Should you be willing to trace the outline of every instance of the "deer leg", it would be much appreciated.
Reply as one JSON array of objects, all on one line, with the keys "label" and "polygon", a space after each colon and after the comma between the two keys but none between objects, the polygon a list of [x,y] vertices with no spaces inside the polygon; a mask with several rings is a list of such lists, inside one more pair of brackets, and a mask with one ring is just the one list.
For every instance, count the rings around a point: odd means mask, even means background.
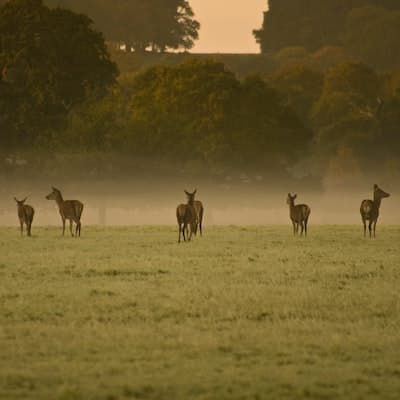
[{"label": "deer leg", "polygon": [[365,219],[361,220],[363,221],[364,233],[364,239],[366,236],[366,220]]},{"label": "deer leg", "polygon": [[300,223],[301,231],[300,236],[303,236],[304,228],[304,223],[302,220]]},{"label": "deer leg", "polygon": [[65,218],[62,218],[63,230],[62,234],[64,237],[65,233]]},{"label": "deer leg", "polygon": [[373,228],[373,236],[375,239],[376,235],[376,227],[377,221],[374,221]]},{"label": "deer leg", "polygon": [[371,238],[372,225],[372,221],[369,221],[368,230],[369,228],[369,237]]},{"label": "deer leg", "polygon": [[33,220],[32,218],[29,222],[29,236],[31,236],[32,221]]},{"label": "deer leg", "polygon": [[197,221],[196,223],[191,223],[190,226],[190,232],[189,241],[191,240],[193,232],[196,236],[197,225]]},{"label": "deer leg", "polygon": [[178,228],[179,232],[178,237],[178,243],[182,242],[181,241],[181,225],[178,221]]},{"label": "deer leg", "polygon": [[69,229],[72,237],[74,237],[74,235],[72,229],[73,222],[71,218],[69,221]]},{"label": "deer leg", "polygon": [[199,224],[200,236],[202,236],[202,216],[201,216]]},{"label": "deer leg", "polygon": [[30,238],[31,234],[31,223],[30,221],[27,225],[27,234]]},{"label": "deer leg", "polygon": [[78,220],[76,220],[75,223],[76,224],[75,229],[75,236],[77,239],[79,232],[79,227],[80,221]]},{"label": "deer leg", "polygon": [[194,228],[194,232],[195,236],[197,235],[198,227],[198,223],[199,223],[197,218]]},{"label": "deer leg", "polygon": [[305,237],[307,237],[307,230],[308,220],[307,218],[304,222],[304,227]]},{"label": "deer leg", "polygon": [[20,220],[20,232],[21,238],[23,235],[23,222],[24,221]]},{"label": "deer leg", "polygon": [[79,238],[81,235],[81,221],[79,221]]},{"label": "deer leg", "polygon": [[186,241],[185,230],[186,232],[187,226],[185,222],[183,225],[182,232],[184,241]]}]

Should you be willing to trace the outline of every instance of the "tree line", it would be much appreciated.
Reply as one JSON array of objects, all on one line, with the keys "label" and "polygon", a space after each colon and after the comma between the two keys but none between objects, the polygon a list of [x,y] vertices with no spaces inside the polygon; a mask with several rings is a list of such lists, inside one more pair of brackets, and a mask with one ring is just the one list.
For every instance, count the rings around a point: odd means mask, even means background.
[{"label": "tree line", "polygon": [[95,28],[103,32],[107,40],[116,42],[125,46],[126,50],[133,50],[137,52],[143,52],[147,49],[156,52],[163,52],[169,49],[175,50],[179,49],[188,50],[193,47],[195,41],[198,37],[198,33],[200,26],[199,22],[194,19],[194,13],[188,0],[93,0],[45,0],[47,6],[67,8],[77,12],[87,14],[94,22]]},{"label": "tree line", "polygon": [[381,73],[365,63],[351,61],[337,46],[310,55],[295,48],[284,49],[275,55],[275,66],[264,73],[238,77],[221,62],[209,59],[189,58],[177,65],[155,65],[133,74],[118,75],[118,67],[111,59],[104,37],[89,17],[66,9],[48,7],[40,0],[10,0],[0,7],[0,144],[4,154],[22,151],[47,149],[85,153],[96,152],[157,160],[162,165],[163,161],[173,160],[181,163],[198,162],[205,166],[226,165],[270,171],[293,171],[297,173],[321,175],[327,171],[336,176],[371,169],[378,169],[390,164],[391,169],[400,172],[399,137],[397,130],[400,123],[400,74],[394,70]]},{"label": "tree line", "polygon": [[262,27],[254,32],[255,37],[260,46],[263,53],[278,52],[285,48],[300,47],[309,52],[314,52],[325,47],[340,47],[351,57],[356,61],[363,62],[375,68],[382,69],[398,68],[400,64],[400,43],[397,39],[400,35],[400,3],[396,0],[269,0]]}]

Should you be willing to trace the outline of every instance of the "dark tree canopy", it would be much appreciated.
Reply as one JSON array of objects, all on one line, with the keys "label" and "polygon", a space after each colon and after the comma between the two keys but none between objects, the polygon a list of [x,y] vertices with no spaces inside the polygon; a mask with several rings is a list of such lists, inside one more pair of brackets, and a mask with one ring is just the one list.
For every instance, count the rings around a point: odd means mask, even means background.
[{"label": "dark tree canopy", "polygon": [[89,105],[76,113],[68,132],[74,143],[79,143],[86,148],[108,146],[123,152],[158,159],[171,159],[183,162],[196,160],[207,164],[222,163],[227,165],[268,166],[276,170],[280,166],[293,164],[307,149],[313,134],[296,115],[292,109],[281,102],[278,93],[259,77],[250,77],[241,82],[219,62],[192,60],[175,67],[157,66],[122,81],[119,89],[101,102]]},{"label": "dark tree canopy", "polygon": [[164,51],[168,49],[189,49],[193,47],[195,41],[198,37],[199,23],[195,20],[192,8],[187,0],[84,0],[45,0],[51,6],[59,6],[69,8],[75,11],[85,13],[93,19],[97,28],[103,32],[108,40],[121,42],[137,51],[143,51],[150,46],[153,51]]},{"label": "dark tree canopy", "polygon": [[[264,53],[279,50],[286,47],[300,46],[309,51],[315,51],[322,47],[329,46],[346,46],[350,51],[357,50],[358,45],[363,48],[359,51],[354,51],[354,56],[358,56],[362,61],[370,63],[371,57],[382,56],[383,51],[378,49],[382,46],[382,39],[392,34],[393,39],[398,36],[399,19],[396,10],[400,10],[400,2],[395,0],[269,0],[269,9],[265,14],[262,28],[253,32]],[[386,10],[386,14],[375,15],[372,19],[365,13],[353,11],[366,6],[374,6]],[[386,61],[387,57],[383,53],[384,61],[379,64],[386,64],[394,61]],[[368,31],[368,41],[364,40]]]},{"label": "dark tree canopy", "polygon": [[390,11],[384,8],[368,6],[354,9],[348,14],[346,22],[346,33],[344,45],[349,54],[351,54],[357,59],[361,60],[367,64],[381,70],[386,69],[400,68],[400,11]]},{"label": "dark tree canopy", "polygon": [[11,143],[17,134],[28,143],[33,141],[43,123],[68,113],[72,106],[83,101],[94,94],[104,93],[105,89],[115,82],[117,71],[116,66],[110,60],[102,35],[91,28],[92,21],[84,15],[61,9],[52,10],[43,5],[41,0],[11,0],[0,8],[0,91],[0,114],[3,114],[3,122],[7,127],[1,134],[7,136]]}]

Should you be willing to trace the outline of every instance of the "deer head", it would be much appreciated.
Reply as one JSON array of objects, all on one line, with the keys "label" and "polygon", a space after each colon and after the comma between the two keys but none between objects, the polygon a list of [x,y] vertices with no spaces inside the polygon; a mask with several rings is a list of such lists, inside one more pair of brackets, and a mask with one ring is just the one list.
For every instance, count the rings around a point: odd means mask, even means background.
[{"label": "deer head", "polygon": [[52,187],[52,192],[47,195],[46,198],[48,200],[56,200],[60,198],[61,196],[61,192],[57,189],[54,187]]},{"label": "deer head", "polygon": [[390,197],[390,194],[386,192],[379,188],[377,184],[375,184],[374,187],[374,200],[380,200],[384,198]]},{"label": "deer head", "polygon": [[184,191],[185,195],[186,193],[188,204],[193,204],[195,196],[197,192],[197,189],[195,189],[194,192],[191,193],[185,190]]},{"label": "deer head", "polygon": [[291,193],[288,193],[287,201],[286,201],[288,205],[292,205],[294,204],[294,200],[297,198],[297,194],[291,195]]},{"label": "deer head", "polygon": [[14,199],[16,202],[18,206],[18,207],[22,207],[27,199],[27,196],[25,199],[21,200],[18,200],[15,196]]}]

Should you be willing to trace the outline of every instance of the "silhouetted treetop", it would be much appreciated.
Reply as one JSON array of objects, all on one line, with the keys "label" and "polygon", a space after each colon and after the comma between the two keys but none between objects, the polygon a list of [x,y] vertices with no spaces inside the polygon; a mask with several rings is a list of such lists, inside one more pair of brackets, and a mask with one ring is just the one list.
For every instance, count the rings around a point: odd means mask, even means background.
[{"label": "silhouetted treetop", "polygon": [[136,51],[143,51],[148,48],[162,52],[168,49],[183,49],[187,50],[193,47],[195,41],[198,37],[198,32],[200,25],[194,18],[193,10],[187,0],[84,0],[45,0],[48,5],[63,7],[87,14],[93,19],[97,28],[103,32],[108,40],[124,43],[128,48],[132,48]]},{"label": "silhouetted treetop", "polygon": [[[400,2],[395,0],[269,0],[269,9],[265,14],[262,28],[254,31],[255,38],[260,45],[262,52],[276,51],[288,47],[302,47],[308,51],[315,51],[322,47],[329,46],[344,46],[357,58],[371,65],[390,66],[399,62],[393,59],[393,51],[400,53],[395,43],[389,43],[390,50],[385,53],[381,48],[386,47],[383,43],[385,37],[398,37]],[[374,14],[371,10],[375,10]]]}]

